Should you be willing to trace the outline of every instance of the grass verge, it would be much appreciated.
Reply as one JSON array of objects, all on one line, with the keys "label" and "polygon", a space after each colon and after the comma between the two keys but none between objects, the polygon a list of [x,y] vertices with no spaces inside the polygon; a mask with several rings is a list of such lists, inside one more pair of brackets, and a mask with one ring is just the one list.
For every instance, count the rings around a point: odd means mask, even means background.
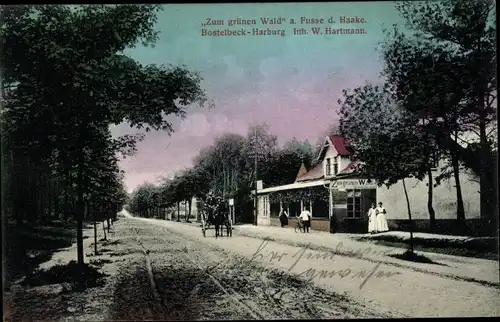
[{"label": "grass verge", "polygon": [[[3,260],[4,272],[3,281],[7,287],[14,280],[31,273],[42,263],[50,259],[53,253],[60,249],[69,247],[76,242],[76,222],[56,221],[44,224],[29,224],[17,225],[13,222],[9,221],[3,221]],[[84,229],[90,227],[85,224]]]},{"label": "grass verge", "polygon": [[[497,239],[492,237],[476,238],[472,238],[464,240],[456,239],[436,239],[413,237],[415,251],[421,251],[460,256],[478,258],[492,260],[498,260],[497,243]],[[408,248],[411,241],[407,238],[391,235],[377,235],[379,236],[361,237],[355,239],[359,241],[366,241],[385,246],[401,248]]]}]

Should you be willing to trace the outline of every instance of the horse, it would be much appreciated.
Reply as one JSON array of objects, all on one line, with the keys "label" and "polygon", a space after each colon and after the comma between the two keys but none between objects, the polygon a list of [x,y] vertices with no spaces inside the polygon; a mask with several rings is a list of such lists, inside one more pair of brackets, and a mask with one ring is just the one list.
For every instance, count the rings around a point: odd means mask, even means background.
[{"label": "horse", "polygon": [[225,204],[219,204],[215,211],[213,224],[214,223],[216,235],[216,239],[219,236],[223,237],[223,231],[224,225],[226,228],[226,232],[228,237],[230,235],[230,231],[229,230],[231,229],[229,221],[229,212]]},{"label": "horse", "polygon": [[217,206],[215,203],[216,202],[213,197],[207,197],[209,198],[202,199],[200,203],[200,207],[204,217],[207,228],[212,224],[214,224],[214,219]]}]

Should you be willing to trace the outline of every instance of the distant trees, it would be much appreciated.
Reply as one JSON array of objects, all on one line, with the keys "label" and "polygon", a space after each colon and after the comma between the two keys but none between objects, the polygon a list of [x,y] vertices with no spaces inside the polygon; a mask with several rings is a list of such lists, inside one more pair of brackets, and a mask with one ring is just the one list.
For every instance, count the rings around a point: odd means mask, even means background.
[{"label": "distant trees", "polygon": [[[237,220],[251,222],[253,215],[253,200],[250,193],[254,188],[255,171],[254,162],[254,157],[258,157],[258,178],[265,178],[264,182],[265,186],[272,186],[290,183],[294,182],[302,161],[309,165],[312,160],[312,146],[307,142],[301,142],[295,139],[279,147],[276,136],[269,133],[269,127],[264,124],[256,124],[249,127],[246,137],[238,134],[226,133],[217,138],[212,145],[201,150],[193,160],[193,167],[180,172],[170,180],[166,180],[160,187],[161,192],[169,201],[169,207],[187,201],[188,207],[187,221],[191,214],[191,203],[192,197],[204,198],[209,191],[226,199],[234,198]],[[133,204],[138,202],[140,195],[136,193],[133,198]]]},{"label": "distant trees", "polygon": [[293,139],[285,143],[282,148],[272,154],[270,160],[263,166],[263,177],[266,178],[265,183],[269,186],[277,186],[294,182],[301,164],[303,163],[309,169],[313,161],[313,154],[314,148],[308,141],[301,142],[296,139]]},{"label": "distant trees", "polygon": [[154,211],[160,204],[159,200],[157,199],[155,195],[158,191],[158,187],[150,183],[145,183],[134,190],[132,194],[133,196],[129,205],[131,210],[137,215],[143,217],[148,218],[152,217]]},{"label": "distant trees", "polygon": [[108,129],[110,125],[125,122],[138,129],[172,131],[171,124],[162,116],[171,114],[182,116],[187,105],[197,102],[203,103],[205,99],[198,75],[179,67],[144,66],[123,55],[122,51],[140,41],[146,44],[155,42],[157,32],[153,29],[159,7],[151,5],[111,5],[77,6],[52,5],[3,7],[0,34],[3,49],[2,68],[3,85],[2,100],[2,160],[11,174],[7,188],[7,206],[11,215],[20,223],[25,219],[32,221],[60,216],[67,218],[74,217],[77,222],[77,259],[80,264],[84,263],[82,224],[88,208],[92,212],[112,214],[123,201],[125,194],[117,165],[117,154],[129,155],[135,151],[135,144],[142,136],[126,136],[113,140]]}]

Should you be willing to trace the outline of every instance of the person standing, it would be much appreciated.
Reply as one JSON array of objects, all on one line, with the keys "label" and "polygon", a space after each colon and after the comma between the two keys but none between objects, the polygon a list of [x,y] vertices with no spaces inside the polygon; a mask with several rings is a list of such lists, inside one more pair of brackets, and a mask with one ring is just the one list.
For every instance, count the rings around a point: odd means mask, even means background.
[{"label": "person standing", "polygon": [[369,220],[368,225],[368,232],[371,234],[373,234],[377,232],[377,221],[376,208],[376,204],[372,202],[371,207],[368,211],[367,215]]},{"label": "person standing", "polygon": [[288,214],[285,209],[282,209],[279,217],[281,225],[282,228],[287,225],[288,225]]},{"label": "person standing", "polygon": [[303,225],[303,232],[309,232],[311,215],[310,216],[310,212],[304,207],[302,213],[301,211],[300,217],[302,221]]},{"label": "person standing", "polygon": [[379,202],[378,206],[376,210],[376,219],[377,217],[376,224],[376,228],[378,232],[384,232],[389,231],[387,219],[386,213],[387,214],[386,210],[383,206],[383,202]]}]

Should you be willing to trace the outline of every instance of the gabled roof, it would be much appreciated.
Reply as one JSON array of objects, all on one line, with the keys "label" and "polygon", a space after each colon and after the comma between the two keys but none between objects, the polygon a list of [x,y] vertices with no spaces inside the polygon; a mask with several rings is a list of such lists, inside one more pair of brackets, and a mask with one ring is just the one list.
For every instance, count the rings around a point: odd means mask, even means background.
[{"label": "gabled roof", "polygon": [[352,149],[346,139],[340,136],[336,135],[332,135],[330,136],[325,138],[324,144],[323,145],[318,155],[317,159],[318,161],[322,161],[325,155],[326,151],[329,146],[332,146],[337,152],[340,156],[348,157],[352,155]]},{"label": "gabled roof", "polygon": [[333,135],[328,138],[339,155],[348,157],[352,154],[352,150],[348,143],[346,139],[340,136],[334,135]]},{"label": "gabled roof", "polygon": [[297,174],[295,181],[297,181],[300,177],[304,175],[308,172],[306,167],[305,166],[303,161],[301,165],[301,166]]},{"label": "gabled roof", "polygon": [[[295,182],[300,182],[324,179],[324,171],[322,162],[328,147],[331,146],[335,149],[340,156],[347,157],[351,156],[353,151],[346,140],[342,137],[337,135],[332,135],[325,138],[324,144],[319,153],[316,166],[315,166],[306,173],[301,173],[302,171],[303,163],[300,169]],[[348,164],[348,166],[340,171],[337,175],[345,175],[349,174],[353,172],[355,168],[359,163],[358,161],[353,161]]]},{"label": "gabled roof", "polygon": [[296,182],[300,182],[307,181],[316,180],[324,178],[324,171],[322,162],[320,162],[309,171],[305,173],[296,179]]},{"label": "gabled roof", "polygon": [[[324,179],[324,173],[323,164],[324,163],[320,162],[308,172],[303,174],[303,175],[297,177],[296,182],[312,181],[313,180]],[[346,167],[339,172],[338,171],[337,176],[345,176],[353,173],[355,169],[360,163],[359,161],[351,161]]]}]

